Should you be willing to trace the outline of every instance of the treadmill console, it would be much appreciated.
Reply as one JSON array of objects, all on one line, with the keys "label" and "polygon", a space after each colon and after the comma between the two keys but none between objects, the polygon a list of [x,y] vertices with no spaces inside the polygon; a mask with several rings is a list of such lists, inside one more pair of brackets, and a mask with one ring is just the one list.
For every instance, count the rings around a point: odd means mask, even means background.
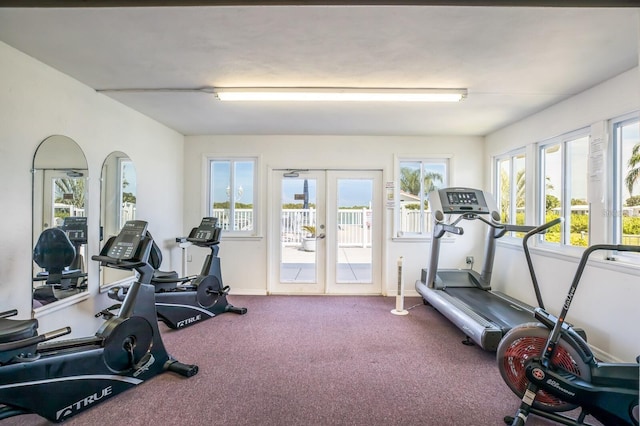
[{"label": "treadmill console", "polygon": [[434,215],[434,219],[438,222],[442,222],[447,214],[490,214],[493,221],[500,221],[500,215],[496,204],[493,198],[490,194],[478,189],[462,187],[451,187],[432,191],[429,195],[429,204]]},{"label": "treadmill console", "polygon": [[147,222],[136,220],[131,221],[127,221],[109,249],[107,256],[115,259],[126,260],[134,259],[137,249],[145,235],[147,230]]},{"label": "treadmill console", "polygon": [[87,244],[87,217],[66,217],[60,227],[66,234],[70,241],[75,244]]},{"label": "treadmill console", "polygon": [[[468,212],[489,213],[485,199],[482,191],[463,188],[452,188],[448,189],[442,190],[440,194],[442,206],[445,213],[463,213]],[[443,199],[443,194],[447,197]]]},{"label": "treadmill console", "polygon": [[220,229],[217,225],[218,219],[214,217],[207,217],[203,218],[199,227],[194,229],[189,236],[188,241],[195,243],[206,243],[218,241]]}]

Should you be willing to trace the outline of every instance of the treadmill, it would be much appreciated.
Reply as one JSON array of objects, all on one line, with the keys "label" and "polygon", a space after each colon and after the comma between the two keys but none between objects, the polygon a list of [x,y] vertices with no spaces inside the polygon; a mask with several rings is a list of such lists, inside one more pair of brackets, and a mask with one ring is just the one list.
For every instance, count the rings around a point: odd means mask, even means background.
[{"label": "treadmill", "polygon": [[[520,324],[534,321],[534,307],[510,297],[500,292],[491,290],[490,284],[495,252],[495,241],[510,231],[528,232],[537,228],[530,226],[521,226],[501,223],[498,209],[494,200],[490,194],[478,189],[454,187],[432,191],[428,197],[434,222],[429,267],[422,270],[421,279],[416,282],[416,289],[426,304],[430,304],[465,333],[468,339],[462,342],[468,344],[474,343],[488,351],[495,351],[502,337],[513,327]],[[441,239],[447,232],[460,235],[465,232],[458,224],[464,220],[480,220],[487,225],[484,262],[481,273],[468,269],[438,269],[439,250]],[[542,303],[535,279],[534,287],[540,306]],[[445,221],[447,217],[453,218],[450,222]]]}]

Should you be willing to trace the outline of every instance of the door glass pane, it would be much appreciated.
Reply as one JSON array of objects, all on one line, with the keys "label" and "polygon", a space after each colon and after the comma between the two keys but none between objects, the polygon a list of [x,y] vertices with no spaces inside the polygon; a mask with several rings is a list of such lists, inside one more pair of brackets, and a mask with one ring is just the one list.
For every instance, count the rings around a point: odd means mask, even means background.
[{"label": "door glass pane", "polygon": [[281,197],[281,212],[280,229],[281,247],[280,282],[311,283],[317,282],[316,236],[321,234],[320,230],[316,231],[316,179],[300,178],[286,178],[282,180]]},{"label": "door glass pane", "polygon": [[372,279],[372,246],[371,241],[373,222],[372,202],[373,198],[373,181],[369,179],[338,179],[337,185],[338,193],[336,230],[337,240],[337,248],[336,283],[370,283]]}]

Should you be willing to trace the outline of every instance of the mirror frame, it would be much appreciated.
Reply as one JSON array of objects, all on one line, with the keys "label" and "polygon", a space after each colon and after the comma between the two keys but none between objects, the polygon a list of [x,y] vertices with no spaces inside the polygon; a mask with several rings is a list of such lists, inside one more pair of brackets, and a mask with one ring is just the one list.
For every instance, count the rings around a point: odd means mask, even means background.
[{"label": "mirror frame", "polygon": [[[45,189],[48,185],[48,180],[59,179],[65,175],[70,178],[83,178],[82,199],[82,216],[89,218],[88,199],[88,188],[89,172],[87,160],[83,150],[73,139],[62,135],[53,135],[44,139],[37,147],[33,155],[32,168],[32,249],[34,249],[42,230],[53,225],[55,214],[55,200],[53,192],[46,194]],[[86,231],[82,242],[74,240],[74,245],[78,255],[82,255],[80,267],[81,272],[85,273],[83,286],[82,290],[72,289],[68,290],[60,289],[56,292],[54,285],[49,288],[42,286],[38,287],[48,297],[50,292],[50,301],[44,304],[36,300],[35,295],[36,290],[35,279],[41,269],[32,259],[32,304],[34,313],[66,306],[89,297],[88,262],[88,249],[90,241]],[[50,214],[52,220],[44,218]],[[46,206],[51,205],[50,212]],[[69,207],[70,213],[74,207]],[[43,281],[41,276],[38,281]]]},{"label": "mirror frame", "polygon": [[[100,251],[109,238],[118,234],[125,221],[135,219],[137,194],[137,172],[132,159],[125,153],[121,151],[112,151],[104,160],[101,168],[100,213],[100,221],[98,249]],[[113,286],[124,283],[136,277],[134,272],[108,268],[100,267],[99,286],[102,292]],[[129,185],[129,193],[123,190]]]}]

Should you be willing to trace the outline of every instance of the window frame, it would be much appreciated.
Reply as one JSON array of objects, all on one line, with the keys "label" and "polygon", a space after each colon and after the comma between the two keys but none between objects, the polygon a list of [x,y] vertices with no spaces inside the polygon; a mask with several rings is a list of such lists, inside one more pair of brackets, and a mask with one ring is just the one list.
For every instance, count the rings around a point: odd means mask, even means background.
[{"label": "window frame", "polygon": [[[443,177],[443,184],[442,188],[450,186],[452,170],[452,155],[435,155],[431,156],[417,155],[395,155],[395,161],[396,171],[395,176],[397,183],[394,189],[396,202],[394,204],[394,238],[409,240],[421,240],[427,238],[431,238],[432,234],[431,225],[427,221],[426,229],[422,229],[418,232],[411,232],[403,231],[401,217],[400,192],[402,163],[419,163],[421,174],[424,170],[425,165],[432,164],[436,164],[443,165],[445,170]],[[424,217],[431,211],[424,209],[424,204],[429,194],[424,194],[423,179],[421,179],[420,198],[420,217],[421,229],[424,222],[429,219]]]},{"label": "window frame", "polygon": [[[538,223],[542,224],[546,222],[546,179],[545,168],[546,164],[545,149],[554,145],[559,145],[560,153],[561,157],[560,162],[561,212],[560,216],[564,218],[564,222],[560,225],[561,229],[561,237],[559,243],[546,241],[542,235],[538,238],[542,245],[549,247],[556,247],[568,250],[577,250],[582,251],[587,247],[578,245],[571,245],[571,186],[567,174],[571,172],[570,158],[568,154],[568,147],[571,142],[586,137],[590,144],[591,134],[591,128],[587,126],[563,134],[537,143],[537,183],[538,187],[537,208]],[[588,233],[590,238],[592,237],[590,216],[591,208],[589,208]],[[587,182],[586,194],[587,200],[587,205],[590,205],[589,194],[589,182]],[[586,160],[588,165],[589,157],[588,151]],[[587,244],[594,244],[590,240]]]},{"label": "window frame", "polygon": [[[509,216],[510,220],[505,223],[512,224],[516,224],[518,207],[517,206],[517,186],[515,162],[515,158],[522,158],[524,163],[524,192],[524,200],[525,204],[523,208],[523,212],[526,224],[527,186],[527,162],[528,162],[526,146],[521,147],[493,157],[493,194],[500,213],[502,210],[502,196],[501,185],[502,187],[501,163],[508,159],[509,163]],[[523,233],[509,232],[505,237],[509,236],[519,238],[523,237]]]},{"label": "window frame", "polygon": [[[253,205],[252,214],[253,228],[249,230],[222,229],[222,234],[231,237],[254,237],[259,236],[260,225],[260,207],[259,174],[260,160],[259,156],[245,155],[209,155],[205,157],[206,180],[205,196],[206,202],[204,208],[204,214],[207,216],[213,216],[213,185],[212,166],[214,162],[228,162],[230,170],[229,173],[229,187],[235,188],[235,164],[243,162],[253,162],[253,174],[252,178],[253,190]],[[229,216],[233,218],[235,207],[235,193],[229,193]]]},{"label": "window frame", "polygon": [[[637,110],[636,112],[631,113],[616,117],[609,120],[608,127],[610,137],[612,161],[608,164],[612,171],[611,175],[612,179],[608,186],[611,190],[610,205],[610,209],[605,209],[605,214],[609,220],[608,227],[610,231],[610,239],[611,244],[622,244],[623,225],[622,221],[623,215],[623,205],[625,201],[623,194],[625,184],[623,176],[626,166],[622,162],[623,150],[621,146],[623,141],[618,140],[618,129],[623,126],[635,123],[640,127],[640,115]],[[622,261],[639,265],[638,256],[623,252],[609,253],[609,259]]]},{"label": "window frame", "polygon": [[126,157],[117,157],[117,165],[118,173],[116,177],[117,185],[117,197],[118,203],[114,206],[116,210],[116,220],[119,227],[122,228],[124,224],[123,216],[124,206],[124,198],[125,188],[124,184],[125,180],[124,172],[127,165],[134,167],[134,163],[130,158]]}]

